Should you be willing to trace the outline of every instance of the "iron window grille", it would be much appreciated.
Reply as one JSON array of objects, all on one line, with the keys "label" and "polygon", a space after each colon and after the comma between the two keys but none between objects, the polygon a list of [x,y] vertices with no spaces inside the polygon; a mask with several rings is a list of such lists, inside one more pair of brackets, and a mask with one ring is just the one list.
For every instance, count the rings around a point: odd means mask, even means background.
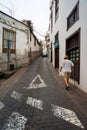
[{"label": "iron window grille", "polygon": [[73,24],[77,23],[75,22],[79,20],[79,0],[76,5],[70,14],[67,19],[67,31],[72,25],[73,27]]}]

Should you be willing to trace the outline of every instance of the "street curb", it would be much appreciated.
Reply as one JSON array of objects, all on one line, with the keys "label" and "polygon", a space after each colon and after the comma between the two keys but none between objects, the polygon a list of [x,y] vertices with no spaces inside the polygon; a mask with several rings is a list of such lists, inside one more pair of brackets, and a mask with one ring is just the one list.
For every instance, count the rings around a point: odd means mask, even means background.
[{"label": "street curb", "polygon": [[16,71],[13,75],[10,75],[12,76],[7,79],[3,79],[5,80],[1,81],[0,86],[0,97],[4,97],[7,92],[8,92],[9,88],[16,84],[16,83],[22,76],[27,69],[29,67],[22,67]]}]

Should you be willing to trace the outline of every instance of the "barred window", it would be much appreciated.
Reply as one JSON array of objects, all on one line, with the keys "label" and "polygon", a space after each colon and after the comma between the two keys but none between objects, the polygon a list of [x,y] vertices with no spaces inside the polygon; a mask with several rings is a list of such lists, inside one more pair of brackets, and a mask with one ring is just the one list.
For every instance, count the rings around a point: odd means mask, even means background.
[{"label": "barred window", "polygon": [[57,21],[59,14],[59,0],[55,0],[55,23]]},{"label": "barred window", "polygon": [[72,11],[67,19],[67,31],[79,18],[79,0],[76,5]]},{"label": "barred window", "polygon": [[51,11],[51,32],[52,34],[53,26],[53,11]]}]

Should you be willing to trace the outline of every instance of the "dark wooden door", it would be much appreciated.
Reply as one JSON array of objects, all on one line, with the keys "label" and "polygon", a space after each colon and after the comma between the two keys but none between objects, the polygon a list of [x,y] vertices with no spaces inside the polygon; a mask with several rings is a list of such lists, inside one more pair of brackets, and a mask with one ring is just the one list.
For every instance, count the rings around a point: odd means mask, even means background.
[{"label": "dark wooden door", "polygon": [[69,57],[70,59],[74,64],[74,70],[71,75],[72,78],[78,81],[79,84],[80,74],[80,30],[78,30],[74,35],[67,40],[66,41],[66,53]]},{"label": "dark wooden door", "polygon": [[55,49],[55,68],[59,68],[59,47]]}]

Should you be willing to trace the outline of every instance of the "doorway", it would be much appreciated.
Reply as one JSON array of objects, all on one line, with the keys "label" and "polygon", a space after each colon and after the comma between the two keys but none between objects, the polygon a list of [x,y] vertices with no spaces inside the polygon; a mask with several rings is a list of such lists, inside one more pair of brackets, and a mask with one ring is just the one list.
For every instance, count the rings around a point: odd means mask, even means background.
[{"label": "doorway", "polygon": [[74,64],[74,71],[72,72],[71,77],[72,78],[78,82],[79,85],[80,80],[79,82],[80,78],[80,29],[76,31],[71,37],[66,40],[66,53],[69,57],[70,59]]},{"label": "doorway", "polygon": [[59,68],[59,48],[58,46],[55,50],[55,68]]}]

